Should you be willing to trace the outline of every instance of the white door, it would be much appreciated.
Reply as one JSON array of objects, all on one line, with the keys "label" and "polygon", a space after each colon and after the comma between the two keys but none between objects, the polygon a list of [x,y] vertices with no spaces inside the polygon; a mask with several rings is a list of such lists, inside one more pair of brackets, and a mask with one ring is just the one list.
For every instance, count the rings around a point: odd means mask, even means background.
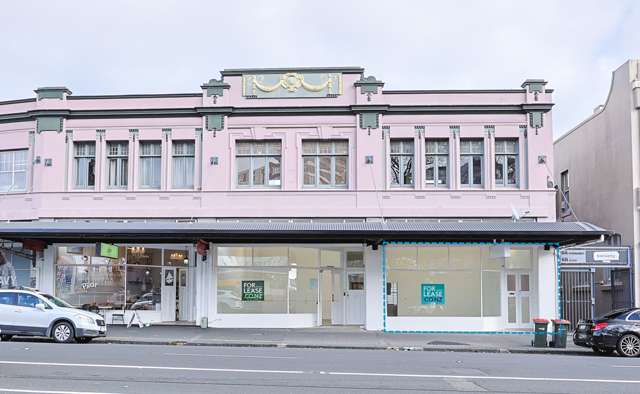
[{"label": "white door", "polygon": [[180,320],[185,321],[189,320],[189,311],[188,288],[187,286],[189,273],[187,268],[181,268],[177,270],[178,274],[178,313],[179,313],[178,318]]},{"label": "white door", "polygon": [[170,322],[176,320],[176,287],[177,281],[176,274],[176,268],[163,268],[162,275],[161,313],[162,321]]},{"label": "white door", "polygon": [[344,302],[343,279],[343,271],[335,269],[331,271],[332,273],[332,287],[331,310],[331,320],[333,325],[339,325],[344,324],[344,314],[343,310],[344,306]]},{"label": "white door", "polygon": [[365,295],[364,272],[358,271],[360,272],[346,272],[346,279],[347,285],[345,293],[345,314],[346,320],[345,324],[350,325],[362,325],[365,321]]},{"label": "white door", "polygon": [[530,306],[530,273],[526,272],[506,272],[506,291],[507,325],[512,326],[525,326],[531,323]]}]

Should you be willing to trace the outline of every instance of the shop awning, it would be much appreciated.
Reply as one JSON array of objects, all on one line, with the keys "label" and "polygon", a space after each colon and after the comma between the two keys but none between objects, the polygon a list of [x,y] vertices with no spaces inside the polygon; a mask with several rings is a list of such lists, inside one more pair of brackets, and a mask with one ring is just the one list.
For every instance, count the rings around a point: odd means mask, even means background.
[{"label": "shop awning", "polygon": [[88,221],[66,222],[41,222],[14,222],[0,223],[0,238],[19,242],[37,240],[48,243],[119,242],[160,243],[194,243],[200,239],[216,243],[379,243],[383,241],[432,242],[521,242],[558,243],[562,245],[580,244],[614,234],[609,231],[585,222],[363,222],[355,223],[247,222],[130,222]]}]

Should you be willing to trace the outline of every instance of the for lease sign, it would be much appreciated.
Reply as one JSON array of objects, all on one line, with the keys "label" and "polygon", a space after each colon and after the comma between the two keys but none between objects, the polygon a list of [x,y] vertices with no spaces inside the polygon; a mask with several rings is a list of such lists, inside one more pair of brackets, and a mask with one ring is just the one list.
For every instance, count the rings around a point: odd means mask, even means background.
[{"label": "for lease sign", "polygon": [[254,280],[252,281],[242,281],[242,301],[264,301],[264,294],[265,296],[264,287],[264,280]]},{"label": "for lease sign", "polygon": [[445,284],[421,284],[421,304],[436,304],[441,305],[445,304]]}]

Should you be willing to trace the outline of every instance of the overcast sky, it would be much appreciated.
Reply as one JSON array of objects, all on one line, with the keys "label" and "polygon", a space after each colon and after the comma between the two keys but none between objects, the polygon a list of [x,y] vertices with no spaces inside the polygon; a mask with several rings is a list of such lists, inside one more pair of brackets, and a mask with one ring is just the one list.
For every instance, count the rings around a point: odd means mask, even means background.
[{"label": "overcast sky", "polygon": [[220,69],[243,67],[328,66],[358,65],[385,82],[388,89],[441,89],[518,88],[526,78],[545,78],[554,90],[554,129],[557,137],[593,112],[593,108],[606,100],[612,71],[628,59],[640,57],[640,0],[520,1],[373,1],[326,0],[306,1],[163,1],[60,1],[3,0],[0,7],[0,100],[32,97],[36,86],[65,85],[76,94],[198,92],[200,83],[213,77],[218,78]]}]

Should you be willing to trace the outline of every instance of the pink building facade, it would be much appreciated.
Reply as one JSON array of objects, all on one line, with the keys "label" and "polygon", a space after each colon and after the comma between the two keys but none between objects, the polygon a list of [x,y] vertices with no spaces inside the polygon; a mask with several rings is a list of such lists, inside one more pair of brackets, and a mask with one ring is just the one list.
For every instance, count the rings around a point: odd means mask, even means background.
[{"label": "pink building facade", "polygon": [[[532,315],[558,316],[555,246],[599,237],[604,231],[581,223],[555,223],[551,118],[552,94],[543,80],[526,80],[519,90],[384,90],[384,83],[355,67],[222,70],[220,80],[210,79],[198,93],[78,96],[63,87],[37,88],[34,98],[0,102],[0,219],[5,222],[0,232],[7,249],[37,243],[30,281],[76,305],[101,309],[112,323],[130,319],[137,308],[142,319],[152,322],[182,320],[210,326],[257,327],[291,327],[330,324],[360,324],[371,330],[488,330],[529,327]],[[99,255],[94,242],[104,242],[119,247],[118,257]],[[396,241],[448,242],[444,244],[388,244]],[[209,247],[206,252],[193,246],[199,240]],[[443,298],[425,296],[434,291]]]}]

